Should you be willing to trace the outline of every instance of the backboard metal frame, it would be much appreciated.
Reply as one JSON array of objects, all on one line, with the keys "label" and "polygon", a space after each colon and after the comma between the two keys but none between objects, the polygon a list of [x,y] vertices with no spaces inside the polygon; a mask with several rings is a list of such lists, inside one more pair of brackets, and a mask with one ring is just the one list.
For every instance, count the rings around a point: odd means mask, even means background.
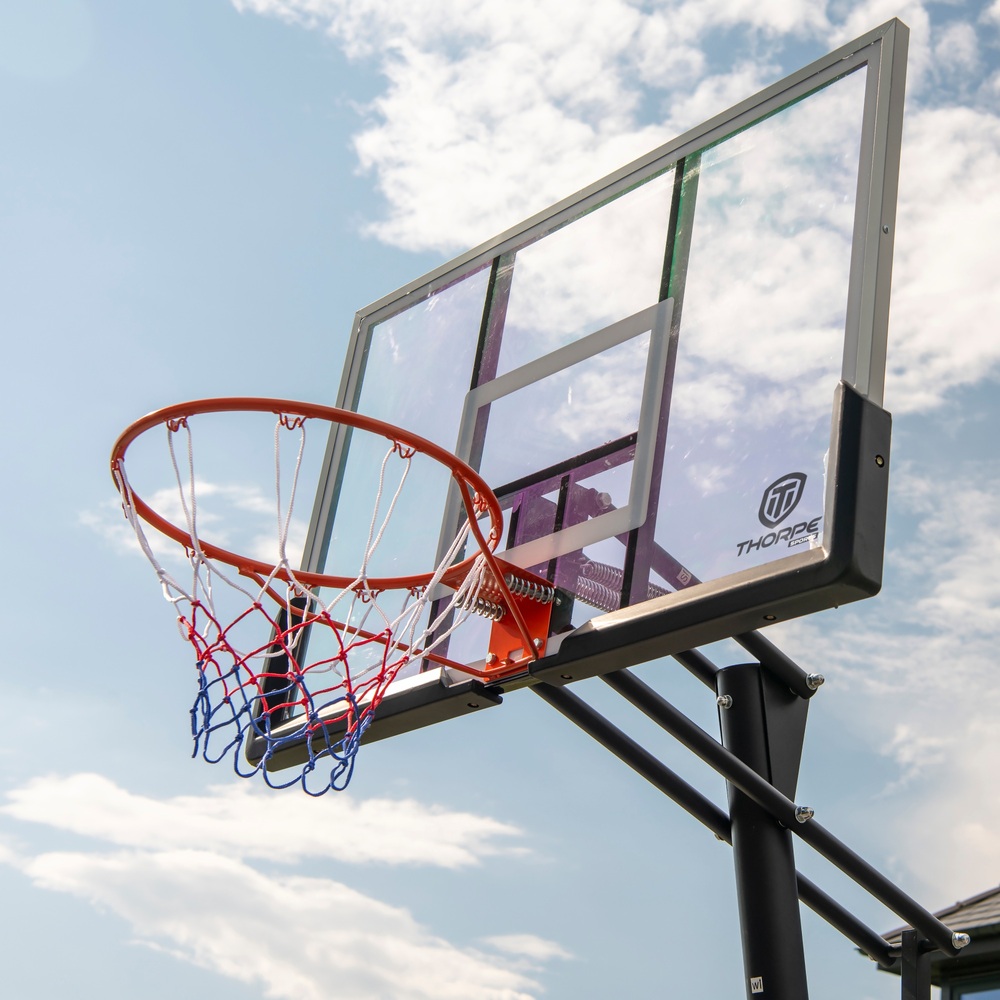
[{"label": "backboard metal frame", "polygon": [[[504,689],[543,682],[556,685],[628,666],[875,594],[881,586],[891,419],[882,406],[908,28],[894,19],[557,204],[357,312],[336,405],[355,409],[368,356],[369,333],[374,326],[475,272],[490,269],[491,289],[503,283],[505,268],[519,249],[651,178],[675,170],[675,196],[661,302],[671,301],[670,337],[675,337],[683,306],[687,246],[685,220],[696,195],[698,159],[703,152],[852,72],[866,74],[856,208],[850,258],[844,353],[832,420],[822,545],[800,547],[787,557],[598,616],[566,635],[553,637],[546,655],[520,677],[504,682]],[[376,720],[365,735],[370,741],[499,702],[499,689],[488,699],[472,699],[466,682],[454,688],[444,672],[432,671],[408,684],[405,699],[422,704],[404,716],[391,708],[391,694],[383,703],[384,725]],[[315,508],[306,543],[303,568],[317,571],[324,561],[341,487],[349,435],[335,428],[328,445]]]}]

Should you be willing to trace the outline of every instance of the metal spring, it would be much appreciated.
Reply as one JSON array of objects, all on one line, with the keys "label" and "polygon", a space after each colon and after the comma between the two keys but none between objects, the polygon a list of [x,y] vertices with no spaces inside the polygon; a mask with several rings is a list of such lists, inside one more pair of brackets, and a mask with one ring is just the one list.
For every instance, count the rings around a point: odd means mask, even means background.
[{"label": "metal spring", "polygon": [[527,598],[545,604],[553,603],[556,588],[525,579],[517,577],[512,574],[505,574],[504,580],[512,595]]},{"label": "metal spring", "polygon": [[586,603],[606,612],[617,611],[620,607],[621,600],[619,593],[604,585],[592,579],[580,576],[577,581],[576,588],[577,596]]},{"label": "metal spring", "polygon": [[[605,610],[618,610],[618,602],[611,608],[605,607],[613,599],[620,602],[618,596],[623,585],[624,577],[623,570],[612,565],[591,561],[583,562],[580,570],[581,576],[578,580],[579,593],[582,598]],[[667,595],[673,592],[654,583],[648,583],[647,600]],[[608,592],[603,596],[603,603],[588,600],[587,594],[596,597],[601,593],[597,588]]]},{"label": "metal spring", "polygon": [[[624,581],[624,573],[622,569],[611,565],[592,561],[582,563],[581,570],[582,577],[586,580],[606,588],[613,592],[620,592]],[[674,592],[654,583],[648,583],[647,599],[664,596]]]},{"label": "metal spring", "polygon": [[498,621],[505,616],[505,609],[502,604],[488,600],[480,596],[473,599],[470,596],[459,603],[459,607],[493,621]]},{"label": "metal spring", "polygon": [[622,569],[608,564],[588,560],[583,562],[580,570],[583,576],[597,583],[617,591],[621,590],[624,580],[624,573]]}]

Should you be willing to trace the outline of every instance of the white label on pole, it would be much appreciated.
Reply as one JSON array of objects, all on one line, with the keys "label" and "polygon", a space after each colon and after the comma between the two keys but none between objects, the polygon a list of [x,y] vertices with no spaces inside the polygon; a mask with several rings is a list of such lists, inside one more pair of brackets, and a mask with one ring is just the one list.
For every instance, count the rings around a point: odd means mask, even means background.
[{"label": "white label on pole", "polygon": [[751,993],[755,994],[764,993],[763,979],[762,977],[750,977],[750,989]]}]

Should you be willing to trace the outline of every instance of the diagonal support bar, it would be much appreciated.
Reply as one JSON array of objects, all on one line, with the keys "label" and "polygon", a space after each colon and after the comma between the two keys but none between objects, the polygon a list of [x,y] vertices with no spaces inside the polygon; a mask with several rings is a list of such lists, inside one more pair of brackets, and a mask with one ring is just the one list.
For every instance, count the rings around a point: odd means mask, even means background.
[{"label": "diagonal support bar", "polygon": [[[675,774],[647,751],[566,688],[540,684],[531,689],[544,700],[700,821],[722,841],[732,844],[729,819],[722,809]],[[799,899],[838,930],[882,967],[888,969],[898,963],[888,943],[803,875],[797,873],[796,877]]]},{"label": "diagonal support bar", "polygon": [[953,933],[948,927],[812,818],[803,816],[794,803],[726,749],[652,689],[626,670],[603,675],[602,679],[775,818],[812,847],[949,956],[957,955],[960,949],[953,944]]},{"label": "diagonal support bar", "polygon": [[809,686],[809,675],[787,655],[759,632],[755,631],[734,636],[735,641],[741,645],[744,649],[759,660],[762,666],[774,676],[782,681],[799,697],[807,700],[815,694],[816,689]]},{"label": "diagonal support bar", "polygon": [[535,693],[586,732],[612,753],[700,821],[721,840],[731,844],[730,820],[725,812],[672,771],[645,749],[575,695],[563,688],[542,683],[531,688]]}]

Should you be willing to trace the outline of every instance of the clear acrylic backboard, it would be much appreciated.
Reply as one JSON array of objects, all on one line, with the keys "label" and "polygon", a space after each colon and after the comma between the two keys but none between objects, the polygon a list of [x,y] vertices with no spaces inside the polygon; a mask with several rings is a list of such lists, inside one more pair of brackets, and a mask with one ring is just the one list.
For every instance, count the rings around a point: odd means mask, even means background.
[{"label": "clear acrylic backboard", "polygon": [[[545,655],[505,688],[538,681],[565,683],[871,595],[880,587],[889,451],[889,420],[882,403],[907,31],[893,20],[542,213],[358,312],[336,405],[400,425],[454,452],[480,472],[501,501],[505,534],[497,554],[552,581],[559,594]],[[371,507],[352,501],[367,491],[379,456],[345,428],[335,428],[327,448],[303,568],[332,574],[355,561]],[[398,575],[435,565],[459,515],[446,475],[416,469],[372,573]],[[378,738],[500,701],[497,691],[424,662],[414,662],[387,698],[367,738]],[[482,665],[488,621],[451,637],[447,656],[462,663]]]}]

